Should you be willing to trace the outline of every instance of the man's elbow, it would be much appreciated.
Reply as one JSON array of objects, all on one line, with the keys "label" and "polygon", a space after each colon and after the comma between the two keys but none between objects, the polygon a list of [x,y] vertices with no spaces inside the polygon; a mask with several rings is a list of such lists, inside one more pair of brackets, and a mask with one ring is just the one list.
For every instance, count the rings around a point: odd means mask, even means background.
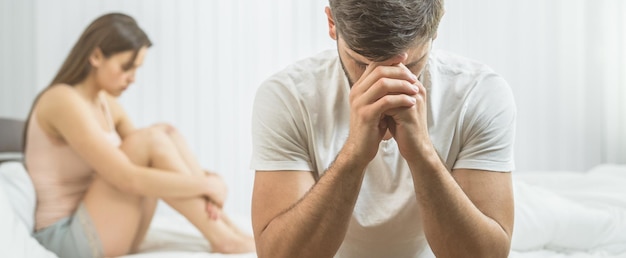
[{"label": "man's elbow", "polygon": [[258,238],[255,238],[255,241],[257,253],[257,257],[260,258],[273,258],[290,257],[284,248],[285,246],[282,248],[263,241]]},{"label": "man's elbow", "polygon": [[497,258],[508,258],[510,250],[510,245],[511,241],[507,238],[497,242],[492,243],[488,243],[478,250],[479,255],[472,255],[467,257],[474,257]]},{"label": "man's elbow", "polygon": [[486,258],[506,258],[509,256],[510,248],[510,240],[507,239],[505,242],[504,238],[502,241],[493,241],[482,243],[477,244],[475,243],[468,246],[458,245],[458,248],[449,248],[445,250],[441,250],[437,251],[433,249],[433,251],[436,255],[436,257],[444,257],[457,258],[462,257],[473,258],[477,257]]},{"label": "man's elbow", "polygon": [[[258,258],[271,258],[294,257],[298,257],[298,254],[293,255],[289,250],[289,241],[285,239],[281,241],[280,240],[276,241],[276,240],[272,241],[269,239],[263,237],[263,233],[258,236],[255,236],[255,240],[257,255]],[[278,245],[277,242],[282,242]]]},{"label": "man's elbow", "polygon": [[316,250],[312,250],[310,246],[307,246],[303,244],[299,245],[293,242],[286,239],[275,239],[272,243],[264,242],[262,238],[255,237],[257,254],[257,257],[262,258],[291,258],[295,257],[302,258],[309,258],[307,257],[316,258],[331,258],[334,256],[334,252],[320,248]]}]

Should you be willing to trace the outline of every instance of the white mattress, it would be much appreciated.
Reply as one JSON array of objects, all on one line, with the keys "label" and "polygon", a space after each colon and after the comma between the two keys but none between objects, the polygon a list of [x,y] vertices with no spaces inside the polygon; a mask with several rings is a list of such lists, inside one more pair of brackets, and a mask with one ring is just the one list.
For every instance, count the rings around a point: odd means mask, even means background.
[{"label": "white mattress", "polygon": [[[516,204],[515,227],[510,258],[626,258],[626,166],[601,165],[585,173],[548,171],[530,173],[526,172],[514,172],[514,187]],[[27,175],[20,163],[14,163],[10,166],[5,164],[0,169],[0,211],[0,240],[1,257],[54,257],[28,235],[30,222],[24,214],[32,214],[34,207],[34,191]],[[234,255],[210,253],[211,249],[200,233],[180,215],[168,207],[160,206],[138,254],[123,256],[124,258],[211,257],[256,257],[255,253]],[[251,232],[251,224],[249,215],[231,215],[232,219],[245,230]],[[16,212],[10,212],[11,205]]]},{"label": "white mattress", "polygon": [[[216,258],[220,257],[237,258],[242,258],[257,257],[255,253],[241,254],[228,254],[210,253],[211,249],[208,243],[197,229],[182,216],[176,213],[168,207],[159,207],[157,214],[154,218],[145,240],[140,247],[140,253],[131,255],[121,256],[125,258],[170,258],[179,257],[183,258],[190,257]],[[243,229],[252,233],[250,219],[245,216],[231,216],[231,219]],[[158,204],[163,206],[163,203]]]}]

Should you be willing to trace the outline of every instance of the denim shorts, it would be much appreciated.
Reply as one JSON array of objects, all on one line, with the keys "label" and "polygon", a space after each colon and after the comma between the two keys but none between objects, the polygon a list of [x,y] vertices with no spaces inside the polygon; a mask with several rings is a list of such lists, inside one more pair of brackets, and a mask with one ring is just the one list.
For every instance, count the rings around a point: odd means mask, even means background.
[{"label": "denim shorts", "polygon": [[62,219],[51,225],[34,233],[34,237],[38,240],[40,244],[60,257],[67,258],[99,258],[104,257],[102,245],[91,219],[83,203],[81,203],[73,215]]}]

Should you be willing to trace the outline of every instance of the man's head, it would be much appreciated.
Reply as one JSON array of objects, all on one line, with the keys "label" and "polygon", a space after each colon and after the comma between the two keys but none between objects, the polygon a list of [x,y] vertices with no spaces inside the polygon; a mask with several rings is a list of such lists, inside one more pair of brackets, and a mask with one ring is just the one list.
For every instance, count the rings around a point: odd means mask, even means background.
[{"label": "man's head", "polygon": [[[332,38],[338,41],[338,48],[342,62],[352,82],[359,78],[359,66],[373,62],[382,62],[393,59],[399,55],[409,54],[404,65],[417,62],[428,53],[432,40],[436,37],[438,25],[444,12],[443,0],[329,0],[330,8],[326,9],[329,25],[329,33]],[[347,59],[353,59],[354,68]],[[414,72],[421,72],[413,69],[409,67]]]},{"label": "man's head", "polygon": [[347,46],[357,53],[373,61],[383,61],[404,52],[409,48],[428,41],[436,36],[438,26],[443,13],[443,0],[329,0],[330,8],[336,29],[336,35],[340,37],[346,42]]}]

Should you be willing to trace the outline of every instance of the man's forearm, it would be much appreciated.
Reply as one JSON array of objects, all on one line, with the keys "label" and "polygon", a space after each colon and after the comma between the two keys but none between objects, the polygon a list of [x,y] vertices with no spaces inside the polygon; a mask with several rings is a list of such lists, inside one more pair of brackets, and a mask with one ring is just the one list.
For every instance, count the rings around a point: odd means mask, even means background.
[{"label": "man's forearm", "polygon": [[351,159],[349,150],[342,150],[335,161],[320,179],[300,201],[272,220],[263,231],[257,241],[257,250],[259,257],[333,257],[343,241],[360,189],[365,167],[368,162],[358,162]]},{"label": "man's forearm", "polygon": [[475,206],[440,160],[438,156],[434,155],[408,162],[412,172],[415,189],[421,217],[424,226],[425,234],[431,247],[437,257],[507,257],[510,246],[510,239],[505,230],[493,219],[485,215]]}]

